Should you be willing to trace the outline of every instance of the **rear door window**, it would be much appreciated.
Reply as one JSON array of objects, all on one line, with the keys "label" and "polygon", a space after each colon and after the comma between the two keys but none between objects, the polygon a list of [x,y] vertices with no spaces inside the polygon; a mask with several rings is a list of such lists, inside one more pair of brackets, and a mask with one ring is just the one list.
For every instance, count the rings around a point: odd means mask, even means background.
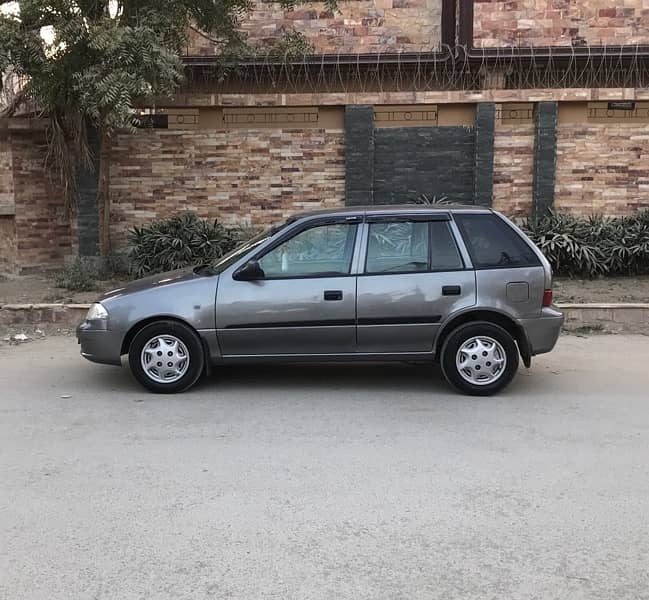
[{"label": "rear door window", "polygon": [[375,274],[420,272],[429,270],[429,244],[428,223],[424,222],[415,223],[411,222],[395,222],[391,223],[371,223],[369,229],[369,235],[366,265],[366,272]]},{"label": "rear door window", "polygon": [[527,267],[541,265],[540,260],[532,249],[519,234],[504,221],[494,214],[456,214],[454,218],[459,227],[466,244],[475,268],[480,269]]},{"label": "rear door window", "polygon": [[416,222],[404,221],[388,222],[370,223],[365,273],[371,274],[408,273],[460,270],[465,267],[447,221]]},{"label": "rear door window", "polygon": [[453,234],[450,229],[448,221],[435,221],[430,223],[431,235],[430,234],[431,252],[431,271],[443,271],[460,270],[464,268],[464,264],[461,257]]}]

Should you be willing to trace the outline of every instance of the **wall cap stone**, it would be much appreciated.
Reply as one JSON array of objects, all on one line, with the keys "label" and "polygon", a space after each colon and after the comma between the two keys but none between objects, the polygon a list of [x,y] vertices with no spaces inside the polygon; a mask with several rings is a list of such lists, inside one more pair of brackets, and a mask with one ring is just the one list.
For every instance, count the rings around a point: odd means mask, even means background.
[{"label": "wall cap stone", "polygon": [[89,309],[92,304],[83,304],[45,303],[27,304],[8,304],[0,305],[0,310],[29,310],[52,309],[56,309],[60,308],[67,309]]},{"label": "wall cap stone", "polygon": [[72,308],[76,306],[67,304],[59,303],[51,304],[53,303],[38,303],[36,304],[12,304],[0,305],[0,309],[7,310],[34,310],[47,309],[68,308]]}]

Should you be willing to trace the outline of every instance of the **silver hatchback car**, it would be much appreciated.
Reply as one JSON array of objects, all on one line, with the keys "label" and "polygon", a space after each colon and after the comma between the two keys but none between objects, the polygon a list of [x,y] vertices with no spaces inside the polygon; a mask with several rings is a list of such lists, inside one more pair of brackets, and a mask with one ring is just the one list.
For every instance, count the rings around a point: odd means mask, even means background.
[{"label": "silver hatchback car", "polygon": [[527,368],[533,356],[553,350],[563,324],[563,315],[552,306],[552,275],[549,263],[529,239],[507,218],[489,209],[472,206],[412,206],[353,208],[301,214],[259,235],[212,264],[143,279],[101,296],[76,331],[83,357],[94,362],[119,365],[124,354],[136,379],[152,392],[171,393],[187,390],[213,365],[248,362],[401,361],[439,362],[446,379],[462,393],[487,396],[504,388],[517,372],[520,357]]}]

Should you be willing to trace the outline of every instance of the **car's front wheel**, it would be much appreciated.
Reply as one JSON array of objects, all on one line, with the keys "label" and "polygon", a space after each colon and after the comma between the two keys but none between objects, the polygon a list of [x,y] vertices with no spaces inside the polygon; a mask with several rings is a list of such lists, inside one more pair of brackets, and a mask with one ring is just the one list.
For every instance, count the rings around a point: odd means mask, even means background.
[{"label": "car's front wheel", "polygon": [[205,359],[202,345],[198,336],[191,328],[179,322],[162,320],[145,326],[135,336],[130,346],[128,355],[130,368],[138,382],[151,391],[157,393],[176,393],[185,391],[195,384],[203,372]]},{"label": "car's front wheel", "polygon": [[472,322],[460,326],[449,334],[442,347],[440,362],[447,381],[463,393],[478,396],[487,396],[499,392],[509,384],[518,370],[519,360],[518,348],[514,339],[506,330],[499,326],[488,322]]}]

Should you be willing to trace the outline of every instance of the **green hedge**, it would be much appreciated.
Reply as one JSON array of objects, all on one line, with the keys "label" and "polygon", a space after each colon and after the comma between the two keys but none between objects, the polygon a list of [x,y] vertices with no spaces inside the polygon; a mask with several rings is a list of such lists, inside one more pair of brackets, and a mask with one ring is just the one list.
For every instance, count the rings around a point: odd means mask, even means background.
[{"label": "green hedge", "polygon": [[634,275],[649,274],[649,210],[644,210],[633,216],[610,218],[597,215],[586,218],[560,214],[555,214],[539,219],[530,219],[524,224],[523,228],[552,264],[555,274],[567,276],[592,277],[603,275]]},{"label": "green hedge", "polygon": [[185,212],[140,228],[133,228],[129,233],[130,248],[128,257],[132,274],[138,277],[200,264],[210,263],[228,252],[241,242],[250,238],[254,233],[252,229],[243,227],[226,228],[217,222],[205,220],[190,212]]},{"label": "green hedge", "polygon": [[[552,265],[555,274],[564,276],[593,277],[604,275],[634,275],[649,274],[649,209],[628,217],[609,218],[597,215],[586,218],[554,213],[547,217],[527,220],[522,227],[543,252]],[[251,228],[226,228],[217,222],[201,219],[190,211],[129,231],[130,250],[128,256],[132,273],[137,277],[213,261],[253,235]]]}]

